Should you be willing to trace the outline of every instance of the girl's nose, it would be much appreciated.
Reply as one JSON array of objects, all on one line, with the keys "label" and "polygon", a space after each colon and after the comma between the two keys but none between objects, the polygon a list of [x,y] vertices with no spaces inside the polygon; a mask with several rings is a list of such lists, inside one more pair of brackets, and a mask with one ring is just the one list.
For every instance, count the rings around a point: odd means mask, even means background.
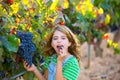
[{"label": "girl's nose", "polygon": [[57,43],[58,41],[60,44],[61,40],[62,39],[58,39]]}]

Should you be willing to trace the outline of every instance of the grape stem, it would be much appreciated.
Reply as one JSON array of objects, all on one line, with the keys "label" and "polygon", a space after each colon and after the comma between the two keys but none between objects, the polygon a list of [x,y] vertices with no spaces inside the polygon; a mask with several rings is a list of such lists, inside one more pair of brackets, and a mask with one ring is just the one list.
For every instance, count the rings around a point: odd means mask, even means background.
[{"label": "grape stem", "polygon": [[10,80],[11,80],[16,78],[26,73],[28,71],[24,71],[20,72],[20,73],[13,76],[7,79]]}]

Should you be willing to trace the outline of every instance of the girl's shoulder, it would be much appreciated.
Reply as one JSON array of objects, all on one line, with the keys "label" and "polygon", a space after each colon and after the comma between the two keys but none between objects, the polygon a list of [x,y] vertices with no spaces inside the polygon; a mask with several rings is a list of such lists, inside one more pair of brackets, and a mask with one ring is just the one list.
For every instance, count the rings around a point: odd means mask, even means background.
[{"label": "girl's shoulder", "polygon": [[73,56],[69,58],[64,65],[66,67],[73,66],[74,64],[74,67],[79,67],[79,65],[77,59]]},{"label": "girl's shoulder", "polygon": [[74,56],[70,58],[69,58],[65,64],[63,68],[63,76],[68,80],[76,80],[79,74],[80,70],[80,68],[77,60]]}]

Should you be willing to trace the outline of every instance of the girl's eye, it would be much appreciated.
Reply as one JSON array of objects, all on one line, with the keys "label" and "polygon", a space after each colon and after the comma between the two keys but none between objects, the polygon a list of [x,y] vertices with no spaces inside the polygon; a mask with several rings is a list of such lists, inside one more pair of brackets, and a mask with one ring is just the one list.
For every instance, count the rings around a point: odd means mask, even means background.
[{"label": "girl's eye", "polygon": [[[58,40],[60,38],[58,37],[53,37],[53,40]],[[62,40],[65,40],[67,38],[65,37],[61,37]]]},{"label": "girl's eye", "polygon": [[62,37],[63,40],[67,38],[63,37]]},{"label": "girl's eye", "polygon": [[53,40],[57,40],[59,38],[55,37],[54,36]]}]

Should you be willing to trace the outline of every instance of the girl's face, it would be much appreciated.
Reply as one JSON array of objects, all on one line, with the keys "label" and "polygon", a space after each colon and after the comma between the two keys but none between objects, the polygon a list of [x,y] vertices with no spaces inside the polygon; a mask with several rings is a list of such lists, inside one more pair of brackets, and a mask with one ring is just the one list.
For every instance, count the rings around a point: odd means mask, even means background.
[{"label": "girl's face", "polygon": [[66,53],[68,53],[68,48],[71,44],[71,41],[70,43],[66,35],[63,33],[59,31],[55,31],[53,35],[51,44],[54,49],[58,55],[60,54],[60,50],[61,50]]}]

